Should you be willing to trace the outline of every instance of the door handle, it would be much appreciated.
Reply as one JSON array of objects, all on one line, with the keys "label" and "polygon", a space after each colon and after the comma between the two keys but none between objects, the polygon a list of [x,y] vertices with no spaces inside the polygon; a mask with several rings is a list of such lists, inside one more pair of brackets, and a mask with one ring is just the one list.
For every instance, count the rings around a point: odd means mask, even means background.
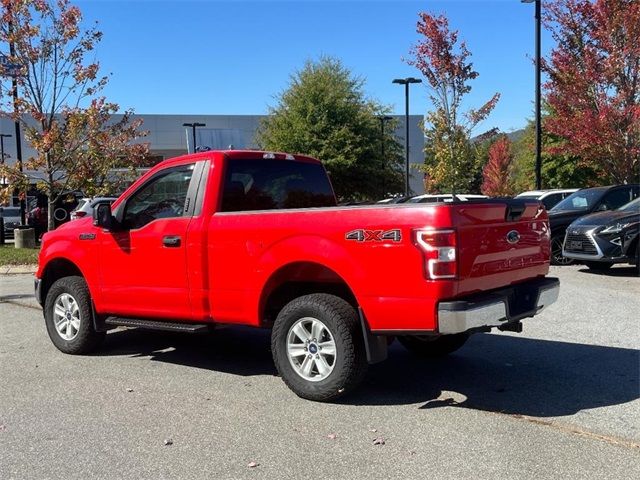
[{"label": "door handle", "polygon": [[181,237],[179,236],[164,236],[163,239],[163,246],[171,248],[181,247]]}]

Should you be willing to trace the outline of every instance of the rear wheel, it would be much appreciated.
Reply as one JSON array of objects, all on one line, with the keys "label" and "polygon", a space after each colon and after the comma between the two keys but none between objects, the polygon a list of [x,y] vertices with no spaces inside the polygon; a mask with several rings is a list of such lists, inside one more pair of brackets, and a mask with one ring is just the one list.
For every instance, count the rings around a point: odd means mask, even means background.
[{"label": "rear wheel", "polygon": [[563,256],[562,251],[564,240],[564,233],[552,235],[550,244],[551,248],[551,265],[570,265],[574,263],[574,260]]},{"label": "rear wheel", "polygon": [[459,334],[435,336],[420,335],[410,336],[399,336],[398,340],[406,349],[415,354],[427,358],[435,358],[445,356],[461,348],[466,342],[471,335],[467,333],[459,333]]},{"label": "rear wheel", "polygon": [[367,367],[366,355],[362,331],[354,308],[344,300],[336,296],[325,294],[313,294],[300,297],[287,304],[278,315],[272,331],[272,352],[275,365],[286,385],[300,397],[317,401],[327,401],[332,400],[354,389],[363,380]]},{"label": "rear wheel", "polygon": [[59,279],[52,285],[47,294],[44,309],[46,327],[50,338],[55,346],[64,353],[73,354],[85,354],[94,351],[102,342],[105,336],[105,332],[96,332],[93,325],[90,293],[84,279],[78,276],[71,276]]},{"label": "rear wheel", "polygon": [[605,271],[612,267],[613,263],[609,262],[597,262],[587,261],[585,262],[584,262],[588,269],[596,271]]}]

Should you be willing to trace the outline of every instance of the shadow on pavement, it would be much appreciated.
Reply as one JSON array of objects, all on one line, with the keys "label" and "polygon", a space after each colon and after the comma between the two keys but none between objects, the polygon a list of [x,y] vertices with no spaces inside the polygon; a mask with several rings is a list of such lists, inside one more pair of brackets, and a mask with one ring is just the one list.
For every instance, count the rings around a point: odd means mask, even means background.
[{"label": "shadow on pavement", "polygon": [[640,272],[637,267],[633,266],[629,266],[619,267],[614,266],[608,270],[600,271],[592,270],[585,267],[578,270],[581,274],[582,273],[600,276],[621,277],[640,277]]},{"label": "shadow on pavement", "polygon": [[[472,337],[462,349],[446,358],[435,360],[425,360],[414,357],[396,342],[391,346],[388,361],[371,366],[366,380],[358,390],[337,402],[349,405],[388,405],[424,403],[420,408],[436,408],[450,405],[487,411],[542,417],[571,415],[581,410],[627,403],[640,397],[640,350],[531,339],[497,334],[477,334]],[[123,355],[150,356],[152,360],[245,376],[277,374],[271,358],[269,331],[242,328],[223,328],[210,335],[193,336],[132,330],[110,332],[101,355]]]}]

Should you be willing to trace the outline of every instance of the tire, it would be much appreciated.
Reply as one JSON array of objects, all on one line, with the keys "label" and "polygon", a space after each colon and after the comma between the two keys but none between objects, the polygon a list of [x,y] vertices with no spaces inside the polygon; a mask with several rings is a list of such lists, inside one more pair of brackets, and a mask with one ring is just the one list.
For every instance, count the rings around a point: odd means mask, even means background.
[{"label": "tire", "polygon": [[585,264],[589,270],[597,271],[602,272],[606,271],[612,267],[613,263],[607,262],[600,262],[584,261]]},{"label": "tire", "polygon": [[567,258],[562,255],[562,249],[564,241],[564,233],[552,235],[550,243],[551,251],[550,261],[551,265],[561,266],[564,265],[570,265],[574,263],[574,259]]},{"label": "tire", "polygon": [[463,346],[471,335],[467,333],[459,333],[459,334],[435,336],[399,336],[398,339],[403,346],[412,353],[425,358],[435,358],[442,357],[454,352]]},{"label": "tire", "polygon": [[273,327],[271,344],[274,363],[285,384],[299,397],[315,401],[328,401],[333,400],[355,389],[364,378],[368,367],[362,330],[355,309],[342,298],[326,294],[312,294],[299,297],[286,305],[279,313]]},{"label": "tire", "polygon": [[59,279],[52,285],[47,294],[44,308],[46,329],[52,342],[60,351],[69,354],[87,354],[97,349],[105,338],[105,332],[96,332],[93,325],[92,316],[91,297],[85,280],[77,275]]}]

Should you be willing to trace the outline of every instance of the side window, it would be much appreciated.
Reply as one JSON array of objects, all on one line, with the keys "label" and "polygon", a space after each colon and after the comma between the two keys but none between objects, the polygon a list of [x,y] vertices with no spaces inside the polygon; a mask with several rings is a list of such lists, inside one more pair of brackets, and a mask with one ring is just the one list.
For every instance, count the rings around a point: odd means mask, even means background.
[{"label": "side window", "polygon": [[229,159],[224,186],[221,211],[226,212],[300,208],[327,207],[336,205],[335,198],[325,170],[320,164],[300,162],[287,160],[271,160]]},{"label": "side window", "polygon": [[123,217],[123,223],[126,228],[137,229],[157,219],[179,217],[183,216],[185,209],[185,203],[189,186],[193,174],[194,164],[168,169],[151,180],[137,191],[127,200]]},{"label": "side window", "polygon": [[606,210],[611,210],[616,209],[623,205],[627,203],[631,200],[631,188],[620,188],[606,194],[602,201],[602,205],[606,206]]},{"label": "side window", "polygon": [[542,202],[547,210],[549,210],[561,200],[561,194],[552,194],[542,199]]}]

